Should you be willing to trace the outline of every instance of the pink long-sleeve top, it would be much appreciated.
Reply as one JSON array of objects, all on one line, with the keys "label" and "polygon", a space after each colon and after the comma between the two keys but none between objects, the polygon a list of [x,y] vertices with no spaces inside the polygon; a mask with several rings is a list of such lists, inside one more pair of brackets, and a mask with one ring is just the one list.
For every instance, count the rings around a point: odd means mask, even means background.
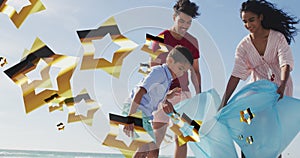
[{"label": "pink long-sleeve top", "polygon": [[[260,55],[255,47],[252,42],[250,35],[248,35],[242,39],[238,46],[236,50],[235,57],[235,62],[232,74],[234,76],[243,79],[241,80],[246,80],[251,75],[250,82],[252,82],[263,79],[267,79],[273,81],[280,87],[281,81],[281,67],[285,65],[290,65],[290,70],[292,70],[294,66],[294,62],[290,46],[288,44],[283,34],[279,32],[274,30],[270,30],[270,31],[265,52],[263,56]],[[290,76],[286,84],[285,95],[292,96],[293,92],[293,85],[292,80]]]}]

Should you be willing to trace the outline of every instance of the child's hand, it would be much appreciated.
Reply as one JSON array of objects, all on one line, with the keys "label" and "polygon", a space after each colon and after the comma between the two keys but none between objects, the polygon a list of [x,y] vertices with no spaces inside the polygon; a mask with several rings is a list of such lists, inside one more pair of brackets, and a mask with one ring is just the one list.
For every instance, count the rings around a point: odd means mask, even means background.
[{"label": "child's hand", "polygon": [[182,88],[177,87],[169,91],[166,97],[168,99],[170,99],[174,97],[175,96],[176,96],[180,95],[181,89]]},{"label": "child's hand", "polygon": [[163,108],[164,112],[168,114],[174,112],[174,108],[172,104],[168,101],[166,100],[164,104],[163,103]]},{"label": "child's hand", "polygon": [[123,132],[129,137],[133,137],[134,131],[134,123],[130,123],[132,124],[126,124],[123,129]]}]

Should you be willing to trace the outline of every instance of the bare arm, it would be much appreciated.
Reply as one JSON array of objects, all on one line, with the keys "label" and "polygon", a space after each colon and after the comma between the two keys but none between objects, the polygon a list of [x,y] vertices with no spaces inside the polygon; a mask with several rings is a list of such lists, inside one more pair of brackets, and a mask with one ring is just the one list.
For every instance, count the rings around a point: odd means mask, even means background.
[{"label": "bare arm", "polygon": [[240,80],[240,78],[233,76],[231,76],[227,84],[226,90],[223,96],[220,107],[218,108],[220,109],[224,107],[224,105],[225,107],[227,103],[232,94],[236,88]]},{"label": "bare arm", "polygon": [[194,59],[193,64],[193,70],[191,70],[191,79],[195,89],[196,93],[196,94],[201,93],[201,76],[200,72],[198,59]]},{"label": "bare arm", "polygon": [[[141,86],[135,95],[131,104],[130,108],[129,115],[136,113],[137,109],[140,104],[142,98],[145,93],[146,95],[147,91],[143,88]],[[123,130],[125,134],[129,137],[133,137],[134,125],[133,123],[129,124],[128,124],[124,126]]]},{"label": "bare arm", "polygon": [[283,98],[284,93],[287,81],[289,77],[290,73],[290,67],[289,65],[285,65],[281,67],[281,84],[278,88],[277,91],[278,95],[279,93],[280,95],[279,99]]},{"label": "bare arm", "polygon": [[130,111],[129,110],[129,115],[136,113],[137,109],[140,104],[141,100],[143,96],[143,95],[147,93],[146,89],[145,89],[142,87],[140,87],[138,91],[136,93],[131,104]]}]

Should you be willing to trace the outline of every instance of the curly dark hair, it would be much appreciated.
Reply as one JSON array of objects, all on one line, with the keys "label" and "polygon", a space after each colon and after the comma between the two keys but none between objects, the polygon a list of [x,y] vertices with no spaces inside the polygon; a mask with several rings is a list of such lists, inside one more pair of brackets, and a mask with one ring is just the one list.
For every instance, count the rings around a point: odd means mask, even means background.
[{"label": "curly dark hair", "polygon": [[280,9],[277,9],[275,5],[265,0],[248,0],[245,2],[243,2],[240,11],[240,13],[248,11],[252,12],[258,15],[263,15],[262,26],[266,29],[272,29],[281,32],[285,37],[289,45],[291,42],[297,34],[298,30],[294,25],[299,23],[299,19],[297,17],[290,15],[286,13]]},{"label": "curly dark hair", "polygon": [[182,12],[192,17],[193,18],[195,18],[200,15],[197,11],[198,11],[199,6],[197,6],[194,2],[190,2],[190,0],[178,0],[174,6],[173,7],[173,8],[175,12],[175,13]]}]

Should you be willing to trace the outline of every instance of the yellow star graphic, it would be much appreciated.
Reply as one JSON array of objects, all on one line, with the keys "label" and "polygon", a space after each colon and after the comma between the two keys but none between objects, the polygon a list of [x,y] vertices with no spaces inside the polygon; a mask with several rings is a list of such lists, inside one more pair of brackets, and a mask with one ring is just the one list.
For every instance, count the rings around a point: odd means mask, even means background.
[{"label": "yellow star graphic", "polygon": [[[84,49],[84,54],[81,65],[81,70],[97,69],[101,69],[105,71],[111,75],[117,78],[119,78],[123,62],[123,61],[138,45],[121,34],[121,33],[114,18],[115,17],[111,17],[101,25],[98,29],[90,30],[77,31],[77,33],[80,39]],[[110,34],[111,37],[113,42],[120,46],[120,48],[114,52],[112,61],[108,61],[107,59],[101,58],[95,59],[95,48],[93,44],[93,40],[98,40],[104,38],[106,34]]]},{"label": "yellow star graphic", "polygon": [[[72,97],[72,94],[70,80],[77,65],[78,58],[69,56],[61,55],[57,55],[38,38],[37,38],[34,43],[30,51],[26,50],[25,51],[27,55],[17,64],[6,70],[5,69],[5,73],[17,84],[21,86],[23,94],[23,98],[25,106],[26,113],[29,113],[47,103],[53,102],[58,103],[62,101],[66,98]],[[35,90],[40,87],[47,87],[51,81],[49,71],[52,66],[60,68],[56,81],[57,81],[58,90],[51,90],[47,89],[42,91],[37,94]],[[36,80],[30,83],[26,75],[29,72],[35,70],[38,62],[41,58],[49,65],[41,71],[42,80]]]},{"label": "yellow star graphic", "polygon": [[[94,115],[100,107],[98,104],[94,104],[97,105],[90,108],[88,108],[88,104],[96,103],[95,101],[91,99],[86,89],[83,89],[76,97],[72,97],[64,100],[64,104],[66,104],[69,110],[68,121],[68,123],[77,122],[81,121],[86,124],[90,126],[92,126],[93,120]],[[76,114],[76,111],[74,106],[75,104],[83,106],[85,106],[86,114],[87,115],[80,114]],[[82,102],[83,99],[84,101],[84,103],[80,103]]]},{"label": "yellow star graphic", "polygon": [[[202,125],[202,121],[196,121],[192,120],[184,113],[182,117],[178,117],[175,122],[172,118],[173,125],[170,128],[178,137],[179,146],[183,145],[190,141],[195,142],[199,142],[200,140],[199,132],[198,130],[200,129],[196,129],[195,126],[196,125],[200,127]],[[183,133],[185,132],[181,130],[185,127],[183,126],[187,126],[188,125],[192,125],[194,126],[193,129],[190,129],[189,134]]]},{"label": "yellow star graphic", "polygon": [[255,116],[253,112],[252,112],[250,108],[245,109],[247,110],[241,111],[240,112],[240,121],[243,122],[247,123],[249,126],[251,124],[252,120]]},{"label": "yellow star graphic", "polygon": [[8,63],[5,57],[0,57],[0,66],[2,67]]},{"label": "yellow star graphic", "polygon": [[[155,36],[148,34],[146,34],[146,41],[142,48],[140,49],[142,50],[149,54],[152,59],[152,60],[156,59],[156,57],[160,54],[164,52],[168,52],[168,50],[164,43],[164,35],[159,36]],[[160,48],[155,51],[153,51],[152,46],[154,42],[157,42],[159,46],[159,47]]]},{"label": "yellow star graphic", "polygon": [[[103,142],[103,145],[116,148],[119,149],[126,158],[132,158],[137,149],[143,145],[153,141],[155,138],[152,128],[150,124],[146,123],[144,119],[142,119],[142,112],[138,112],[130,116],[126,117],[113,114],[110,114],[110,131]],[[131,120],[135,123],[134,130],[139,137],[134,138],[130,144],[126,144],[123,140],[119,140],[119,126],[121,125],[125,125],[130,120]]]},{"label": "yellow star graphic", "polygon": [[45,8],[41,1],[39,0],[29,0],[31,4],[24,7],[23,7],[19,13],[15,10],[15,8],[9,5],[6,4],[7,0],[3,0],[2,3],[0,0],[0,12],[7,14],[17,28],[19,28],[25,20],[29,15],[40,11],[45,10]]}]

